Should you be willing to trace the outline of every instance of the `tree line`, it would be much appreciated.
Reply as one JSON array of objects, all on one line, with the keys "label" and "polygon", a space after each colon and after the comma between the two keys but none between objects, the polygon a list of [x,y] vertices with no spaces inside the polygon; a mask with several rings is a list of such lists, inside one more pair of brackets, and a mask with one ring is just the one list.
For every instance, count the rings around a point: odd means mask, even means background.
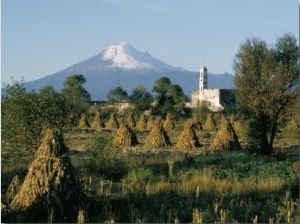
[{"label": "tree line", "polygon": [[[5,86],[5,95],[2,95],[1,110],[2,127],[1,131],[2,137],[2,143],[14,150],[29,150],[38,146],[43,129],[48,128],[58,128],[62,129],[76,126],[82,113],[87,113],[91,105],[91,100],[90,93],[82,87],[86,80],[83,75],[74,74],[66,79],[64,83],[64,87],[60,93],[55,91],[53,86],[45,86],[37,92],[33,91],[26,91],[23,80],[14,82]],[[135,112],[140,113],[151,108],[153,114],[165,117],[167,113],[171,111],[175,113],[177,108],[182,108],[188,97],[184,95],[182,88],[178,85],[173,85],[168,77],[163,77],[156,80],[155,84],[152,90],[157,95],[153,95],[142,86],[136,87],[129,96],[121,87],[116,87],[107,94],[108,103],[113,103],[123,101],[131,102],[135,107]],[[154,100],[160,102],[153,105]]]},{"label": "tree line", "polygon": [[[270,155],[273,147],[274,139],[283,124],[293,117],[299,122],[299,50],[295,36],[286,33],[282,37],[278,38],[276,44],[270,46],[264,41],[258,38],[245,39],[234,58],[233,68],[235,72],[235,83],[237,88],[235,92],[237,103],[235,111],[250,120],[248,136],[262,154]],[[52,86],[46,86],[38,92],[32,91],[26,91],[23,80],[4,85],[6,95],[2,95],[1,108],[1,125],[2,143],[13,150],[27,150],[38,145],[43,128],[63,128],[76,125],[82,113],[87,111],[90,107],[91,98],[89,93],[82,86],[86,81],[85,77],[79,74],[75,74],[65,79],[64,86],[60,93],[55,91]],[[140,112],[150,109],[153,115],[159,115],[164,118],[168,112],[180,115],[188,98],[184,93],[180,85],[172,84],[169,78],[163,77],[156,80],[151,93],[142,86],[137,87],[129,94],[119,86],[109,91],[107,95],[107,103],[127,101],[135,105],[135,110]]]}]

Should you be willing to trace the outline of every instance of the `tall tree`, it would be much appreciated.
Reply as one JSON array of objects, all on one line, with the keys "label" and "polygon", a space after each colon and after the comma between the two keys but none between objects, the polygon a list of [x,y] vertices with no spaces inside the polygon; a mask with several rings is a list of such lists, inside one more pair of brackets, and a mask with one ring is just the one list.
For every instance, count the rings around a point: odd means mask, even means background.
[{"label": "tall tree", "polygon": [[188,101],[188,97],[184,95],[184,93],[182,89],[179,85],[175,84],[172,84],[169,78],[167,77],[161,77],[155,81],[155,84],[152,89],[153,92],[156,92],[155,99],[155,104],[153,108],[153,114],[157,114],[162,116],[165,117],[168,112],[175,114],[179,111],[175,109],[179,109],[179,110],[183,107],[185,102]]},{"label": "tall tree", "polygon": [[83,75],[79,74],[74,74],[74,75],[67,77],[67,78],[64,83],[64,87],[61,91],[62,94],[68,102],[68,103],[70,107],[73,112],[72,116],[72,120],[73,124],[77,123],[82,113],[86,111],[89,108],[91,99],[89,92],[83,87],[83,85],[86,81],[85,77]]},{"label": "tall tree", "polygon": [[129,97],[130,102],[134,104],[135,106],[136,111],[140,113],[151,108],[151,103],[153,102],[153,98],[150,92],[148,92],[144,86],[139,86],[135,88],[134,88],[132,92]]},{"label": "tall tree", "polygon": [[121,87],[119,86],[114,89],[110,90],[107,95],[107,100],[109,103],[113,103],[117,102],[126,101],[128,98],[128,93]]},{"label": "tall tree", "polygon": [[68,110],[65,98],[60,94],[54,91],[52,87],[46,87],[41,89],[40,93],[32,92],[27,92],[22,82],[14,81],[12,85],[7,84],[4,88],[6,94],[2,97],[1,106],[2,107],[1,114],[1,128],[2,142],[5,149],[15,150],[19,151],[24,150],[29,151],[37,148],[41,137],[41,133],[44,128],[63,128],[66,124],[66,118],[68,115]]},{"label": "tall tree", "polygon": [[283,123],[293,104],[297,103],[299,82],[298,78],[299,72],[299,48],[296,42],[296,38],[290,34],[286,34],[279,38],[274,46],[268,46],[266,42],[256,38],[248,39],[241,45],[237,54],[235,55],[233,68],[235,72],[235,83],[237,87],[236,94],[238,106],[246,114],[251,117],[250,128],[250,137],[257,142],[260,149],[263,154],[270,155],[273,147],[274,139],[281,123]]}]

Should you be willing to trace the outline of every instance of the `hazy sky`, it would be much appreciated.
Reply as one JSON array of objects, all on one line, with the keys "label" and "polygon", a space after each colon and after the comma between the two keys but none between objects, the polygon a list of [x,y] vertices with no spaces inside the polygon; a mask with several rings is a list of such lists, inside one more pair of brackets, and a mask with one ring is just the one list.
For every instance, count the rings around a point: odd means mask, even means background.
[{"label": "hazy sky", "polygon": [[247,38],[258,37],[273,45],[277,38],[286,33],[291,33],[299,40],[299,2],[295,0],[1,0],[1,82],[10,82],[10,76],[19,81],[22,76],[28,81],[34,80],[54,73],[97,54],[111,45],[120,42],[126,42],[142,52],[148,51],[151,55],[173,66],[180,66],[191,71],[198,71],[204,62],[210,73],[219,73],[228,72],[233,74],[232,67],[232,61],[239,48],[240,44]]}]

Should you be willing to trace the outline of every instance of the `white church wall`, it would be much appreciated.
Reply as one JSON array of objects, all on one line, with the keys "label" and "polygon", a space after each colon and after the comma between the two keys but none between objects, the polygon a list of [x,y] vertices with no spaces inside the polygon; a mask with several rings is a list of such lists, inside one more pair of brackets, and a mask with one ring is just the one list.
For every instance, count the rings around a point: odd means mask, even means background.
[{"label": "white church wall", "polygon": [[204,99],[210,103],[209,107],[212,108],[222,108],[222,105],[220,103],[220,89],[205,89],[204,92]]}]

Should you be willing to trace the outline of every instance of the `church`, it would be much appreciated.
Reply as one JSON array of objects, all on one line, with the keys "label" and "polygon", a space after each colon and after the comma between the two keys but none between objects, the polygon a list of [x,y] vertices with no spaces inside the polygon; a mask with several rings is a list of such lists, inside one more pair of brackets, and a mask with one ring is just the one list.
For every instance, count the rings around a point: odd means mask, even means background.
[{"label": "church", "polygon": [[192,92],[191,97],[191,107],[197,107],[203,103],[207,103],[206,104],[210,110],[215,111],[219,111],[223,110],[226,106],[231,106],[235,105],[236,101],[235,96],[232,89],[208,89],[208,85],[207,68],[204,66],[200,68],[199,86],[199,90],[195,91]]}]

